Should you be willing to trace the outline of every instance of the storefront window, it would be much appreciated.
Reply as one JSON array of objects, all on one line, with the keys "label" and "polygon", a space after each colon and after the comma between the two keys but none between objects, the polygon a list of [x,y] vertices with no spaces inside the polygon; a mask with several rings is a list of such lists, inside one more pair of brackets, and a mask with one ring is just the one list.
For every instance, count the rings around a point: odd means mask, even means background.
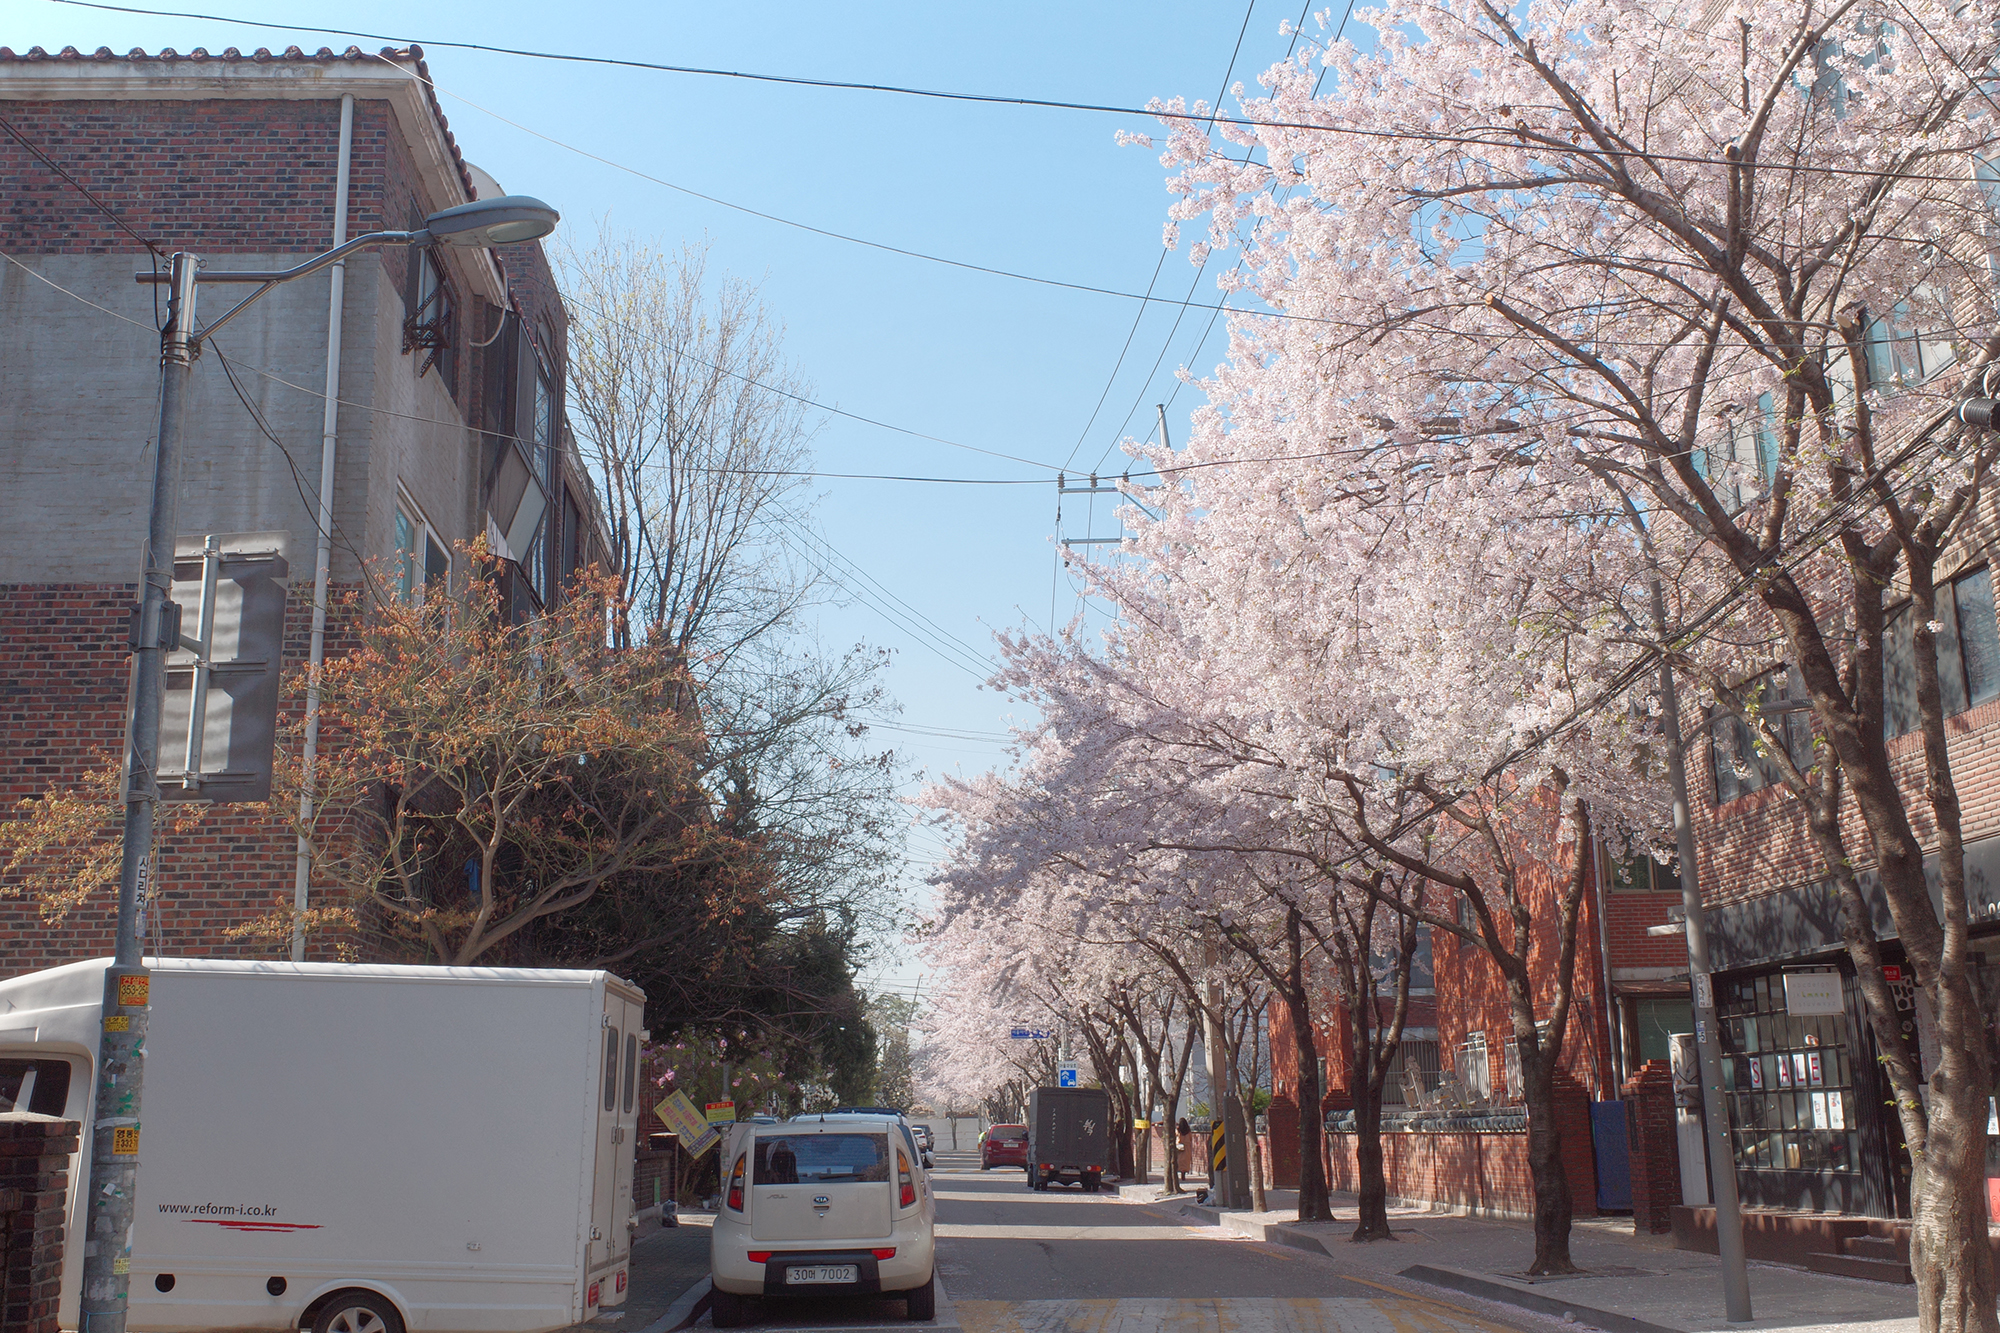
[{"label": "storefront window", "polygon": [[1839,1207],[1861,1171],[1857,1099],[1846,1015],[1806,1017],[1788,1015],[1782,973],[1719,985],[1724,1092],[1732,1131],[1732,1144],[1744,1203],[1783,1207]]}]

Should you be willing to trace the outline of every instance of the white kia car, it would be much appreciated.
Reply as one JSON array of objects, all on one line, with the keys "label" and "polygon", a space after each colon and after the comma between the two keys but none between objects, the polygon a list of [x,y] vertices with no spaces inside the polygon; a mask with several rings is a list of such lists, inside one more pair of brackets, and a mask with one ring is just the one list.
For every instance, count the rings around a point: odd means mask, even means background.
[{"label": "white kia car", "polygon": [[746,1296],[793,1297],[820,1294],[877,1294],[905,1298],[909,1320],[935,1318],[934,1249],[935,1204],[914,1138],[899,1115],[828,1114],[776,1124],[742,1124],[723,1146],[723,1199],[711,1235],[712,1321],[720,1329],[743,1323]]}]

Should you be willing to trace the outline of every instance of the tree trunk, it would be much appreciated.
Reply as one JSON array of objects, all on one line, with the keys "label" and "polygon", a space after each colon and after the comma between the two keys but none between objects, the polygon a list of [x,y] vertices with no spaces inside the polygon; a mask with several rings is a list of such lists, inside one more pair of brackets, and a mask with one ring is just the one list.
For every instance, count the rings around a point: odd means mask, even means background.
[{"label": "tree trunk", "polygon": [[1985,1166],[1987,1099],[1984,1089],[1949,1084],[1942,1068],[1933,1074],[1926,1153],[1913,1163],[1910,1265],[1917,1282],[1919,1328],[1925,1333],[1956,1333],[1993,1330],[1995,1323],[1993,1256],[1988,1236]]},{"label": "tree trunk", "polygon": [[1244,1123],[1243,1141],[1248,1162],[1249,1183],[1252,1211],[1261,1213],[1269,1210],[1261,1144],[1255,1128],[1254,1098],[1247,1103],[1241,1103],[1240,1115]]},{"label": "tree trunk", "polygon": [[1579,1272],[1571,1258],[1569,1244],[1573,1210],[1557,1127],[1554,1122],[1553,1060],[1539,1053],[1523,1051],[1520,1059],[1528,1121],[1529,1159],[1534,1195],[1535,1258],[1527,1273],[1531,1276],[1549,1276]]},{"label": "tree trunk", "polygon": [[1357,1226],[1349,1240],[1355,1242],[1394,1239],[1387,1217],[1387,1194],[1381,1134],[1381,1101],[1379,1093],[1373,1097],[1361,1097],[1356,1103]]},{"label": "tree trunk", "polygon": [[1312,1023],[1305,974],[1299,909],[1289,908],[1287,926],[1289,952],[1285,996],[1297,1065],[1298,1221],[1333,1221],[1328,1185],[1321,1152],[1323,1090],[1319,1083],[1316,1038]]},{"label": "tree trunk", "polygon": [[1342,960],[1350,972],[1348,992],[1356,998],[1348,1005],[1354,1054],[1348,1086],[1356,1115],[1357,1227],[1350,1240],[1357,1242],[1394,1238],[1387,1219],[1387,1191],[1381,1137],[1382,1081],[1373,1069],[1376,1046],[1372,1031],[1374,994],[1366,984],[1367,953],[1361,951]]}]

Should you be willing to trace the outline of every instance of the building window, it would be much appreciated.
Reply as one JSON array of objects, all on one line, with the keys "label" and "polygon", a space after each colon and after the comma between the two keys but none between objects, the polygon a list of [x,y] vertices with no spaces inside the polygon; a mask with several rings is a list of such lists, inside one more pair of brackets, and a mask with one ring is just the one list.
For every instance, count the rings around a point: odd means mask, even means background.
[{"label": "building window", "polygon": [[399,494],[394,525],[395,555],[395,594],[403,602],[417,604],[445,593],[448,587],[450,564],[449,552],[417,507],[406,496]]},{"label": "building window", "polygon": [[[1938,586],[1936,596],[1936,654],[1943,714],[1950,717],[2000,697],[2000,632],[1996,632],[1995,604],[1990,568],[1983,567]],[[1884,638],[1884,734],[1892,738],[1917,730],[1922,723],[1917,701],[1914,635],[1916,624],[1909,604],[1891,613]]]},{"label": "building window", "polygon": [[1788,1014],[1781,973],[1718,985],[1718,1016],[1723,1053],[1722,1080],[1736,1165],[1746,1204],[1782,1200],[1792,1207],[1801,1190],[1784,1178],[1792,1173],[1852,1176],[1860,1171],[1857,1114],[1859,1110],[1845,1016],[1798,1017]]},{"label": "building window", "polygon": [[547,370],[537,357],[532,410],[532,446],[531,453],[537,475],[552,492],[554,479],[554,396]]},{"label": "building window", "polygon": [[1955,359],[1949,349],[1934,336],[1928,337],[1917,332],[1910,302],[1900,302],[1887,315],[1870,317],[1866,326],[1866,359],[1871,387],[1884,391],[1921,384],[1950,366]]},{"label": "building window", "polygon": [[1468,1097],[1482,1099],[1491,1098],[1491,1071],[1485,1033],[1481,1031],[1469,1034],[1455,1052],[1454,1071],[1461,1088]]},{"label": "building window", "polygon": [[413,256],[411,290],[404,332],[404,352],[422,350],[425,354],[419,369],[419,378],[436,366],[448,391],[456,396],[453,353],[455,334],[455,306],[445,274],[433,250],[424,248]]},{"label": "building window", "polygon": [[1620,843],[1604,842],[1601,846],[1603,882],[1610,891],[1680,892],[1678,857],[1670,857],[1664,862],[1658,859],[1651,849],[1628,839]]},{"label": "building window", "polygon": [[1437,1041],[1404,1039],[1392,1057],[1384,1079],[1383,1100],[1385,1105],[1419,1107],[1433,1095],[1441,1077],[1439,1049]]},{"label": "building window", "polygon": [[1759,396],[1754,412],[1731,407],[1719,424],[1713,444],[1692,456],[1698,472],[1708,479],[1719,500],[1733,513],[1761,496],[1775,480],[1779,461],[1779,446],[1773,397],[1768,393]]},{"label": "building window", "polygon": [[[1772,759],[1759,754],[1754,731],[1733,713],[1718,707],[1713,713],[1711,725],[1711,750],[1717,805],[1782,782],[1782,771]],[[1803,771],[1811,765],[1814,757],[1809,705],[1802,682],[1795,668],[1785,667],[1745,684],[1738,692],[1782,742],[1794,765]]]}]

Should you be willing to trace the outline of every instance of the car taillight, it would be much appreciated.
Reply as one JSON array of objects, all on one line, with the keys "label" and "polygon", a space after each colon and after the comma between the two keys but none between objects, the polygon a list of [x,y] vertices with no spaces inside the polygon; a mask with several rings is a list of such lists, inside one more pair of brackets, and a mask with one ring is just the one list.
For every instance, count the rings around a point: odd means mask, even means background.
[{"label": "car taillight", "polygon": [[915,1204],[917,1196],[907,1156],[899,1149],[897,1155],[900,1190],[900,1207],[909,1207]]},{"label": "car taillight", "polygon": [[876,1248],[871,1251],[873,1257],[879,1260],[886,1260],[894,1257],[896,1253],[896,1247],[886,1247],[884,1248]]},{"label": "car taillight", "polygon": [[761,1264],[770,1261],[772,1251],[748,1251],[747,1256],[749,1262]]},{"label": "car taillight", "polygon": [[728,1208],[741,1212],[744,1207],[743,1184],[746,1162],[746,1156],[739,1156],[732,1170],[726,1202]]}]

